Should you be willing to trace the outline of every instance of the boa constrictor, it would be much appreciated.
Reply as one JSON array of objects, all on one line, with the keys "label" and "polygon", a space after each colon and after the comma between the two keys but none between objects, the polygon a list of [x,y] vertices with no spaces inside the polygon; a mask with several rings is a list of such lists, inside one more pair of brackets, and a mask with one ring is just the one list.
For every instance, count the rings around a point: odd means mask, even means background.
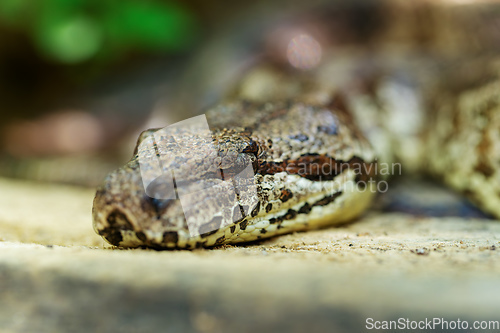
[{"label": "boa constrictor", "polygon": [[[321,63],[307,68],[294,69],[292,59],[284,60],[277,45],[265,58],[246,71],[232,87],[228,98],[205,112],[211,140],[201,140],[204,129],[198,129],[176,145],[150,129],[142,134],[133,157],[125,166],[109,174],[96,193],[93,210],[94,230],[111,244],[124,247],[183,248],[207,247],[251,241],[276,235],[337,224],[354,219],[367,209],[389,173],[423,172],[434,175],[453,188],[465,194],[485,212],[500,219],[500,84],[497,48],[500,43],[500,23],[499,6],[493,3],[474,4],[442,2],[432,4],[425,2],[379,1],[367,17],[366,6],[342,8],[333,19],[329,15],[312,16],[327,33],[320,36],[300,34],[314,40],[305,46],[307,53],[298,56],[311,61],[310,52],[322,51]],[[162,165],[164,172],[174,172],[178,179],[174,193],[179,196],[179,185],[184,187],[184,201],[155,195],[168,181],[158,177],[154,188],[145,188],[144,177],[154,178],[153,170],[141,164],[141,156],[160,157],[160,148],[170,156]],[[250,167],[251,177],[235,177]],[[187,219],[185,213],[186,206],[196,213]]]}]

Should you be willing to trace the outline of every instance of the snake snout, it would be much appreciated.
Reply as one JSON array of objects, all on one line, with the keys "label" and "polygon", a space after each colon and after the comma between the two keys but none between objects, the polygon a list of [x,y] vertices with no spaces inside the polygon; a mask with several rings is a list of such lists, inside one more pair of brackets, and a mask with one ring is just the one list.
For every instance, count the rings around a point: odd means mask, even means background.
[{"label": "snake snout", "polygon": [[129,236],[134,234],[137,227],[137,215],[133,208],[136,204],[131,201],[134,192],[130,188],[117,191],[110,180],[115,178],[108,178],[101,187],[97,190],[93,204],[93,225],[95,232],[101,236],[109,243],[116,246],[122,246]]},{"label": "snake snout", "polygon": [[105,213],[94,213],[94,228],[96,232],[112,245],[119,246],[124,238],[124,234],[129,232],[133,232],[134,228],[127,215],[123,210],[117,207],[113,207],[111,210]]}]

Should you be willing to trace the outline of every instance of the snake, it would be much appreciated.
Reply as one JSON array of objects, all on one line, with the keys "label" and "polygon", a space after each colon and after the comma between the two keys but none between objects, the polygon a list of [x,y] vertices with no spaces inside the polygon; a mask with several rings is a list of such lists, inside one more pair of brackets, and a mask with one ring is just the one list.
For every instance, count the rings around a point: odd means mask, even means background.
[{"label": "snake", "polygon": [[[311,68],[293,68],[293,61],[278,56],[280,51],[252,65],[232,85],[225,98],[204,112],[202,125],[173,126],[145,131],[140,135],[132,159],[122,167],[110,173],[96,192],[92,209],[94,231],[112,245],[125,248],[194,249],[249,242],[284,234],[321,228],[355,220],[371,206],[377,193],[387,190],[387,181],[393,173],[421,173],[430,175],[466,196],[482,210],[496,218],[500,218],[500,64],[495,45],[500,45],[498,5],[493,3],[469,4],[416,2],[418,6],[396,1],[379,1],[377,20],[370,20],[369,28],[355,20],[346,25],[356,33],[347,34],[345,25],[337,26],[335,32],[350,36],[348,42],[331,42],[332,34],[322,35],[324,48],[320,62]],[[155,160],[160,161],[162,174],[153,165]]]}]

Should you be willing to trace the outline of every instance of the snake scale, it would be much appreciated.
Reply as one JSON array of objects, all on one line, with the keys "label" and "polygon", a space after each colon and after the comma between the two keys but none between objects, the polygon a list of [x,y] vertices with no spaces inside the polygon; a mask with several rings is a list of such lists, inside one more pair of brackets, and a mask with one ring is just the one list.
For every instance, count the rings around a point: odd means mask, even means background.
[{"label": "snake scale", "polygon": [[[205,113],[211,139],[202,141],[204,128],[182,140],[183,150],[176,150],[167,137],[151,141],[159,130],[147,130],[140,136],[133,158],[123,167],[109,174],[97,191],[94,201],[93,216],[95,231],[111,244],[123,247],[182,248],[208,247],[246,242],[292,232],[308,230],[350,221],[367,209],[389,174],[396,173],[393,166],[400,166],[404,173],[428,173],[466,196],[485,212],[500,219],[500,82],[497,49],[500,44],[500,7],[494,3],[430,2],[381,1],[369,9],[378,15],[368,15],[368,23],[360,24],[359,17],[366,21],[366,7],[359,13],[349,6],[349,15],[355,19],[342,24],[323,18],[321,27],[329,31],[319,38],[323,51],[320,64],[311,68],[296,69],[279,57],[268,57],[249,68],[231,88],[228,97]],[[178,196],[181,184],[187,194],[183,200],[162,198],[150,193],[162,188],[161,176],[155,183],[156,188],[144,188],[143,177],[155,177],[147,167],[141,171],[140,156],[158,157],[161,146],[172,156],[161,165],[164,171],[174,170],[177,178],[185,181],[175,184]],[[187,205],[196,213],[188,220],[183,209]],[[252,177],[242,178],[235,177],[246,169],[252,171]],[[146,143],[154,141],[156,152]],[[215,146],[215,156],[209,148]]]}]

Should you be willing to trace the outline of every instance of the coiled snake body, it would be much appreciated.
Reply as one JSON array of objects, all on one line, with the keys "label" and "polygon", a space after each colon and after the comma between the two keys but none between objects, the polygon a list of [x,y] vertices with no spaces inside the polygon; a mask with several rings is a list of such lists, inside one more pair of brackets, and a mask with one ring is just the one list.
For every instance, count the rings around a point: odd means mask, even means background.
[{"label": "coiled snake body", "polygon": [[[425,172],[440,177],[445,183],[468,196],[484,211],[500,218],[500,93],[499,69],[493,43],[500,43],[500,38],[491,22],[498,23],[495,4],[473,5],[474,15],[467,6],[422,4],[419,9],[402,7],[397,1],[384,1],[384,10],[397,7],[400,12],[376,24],[383,27],[370,34],[369,41],[325,50],[321,64],[313,69],[303,71],[293,70],[275,61],[263,61],[248,71],[233,88],[229,98],[206,112],[212,140],[204,145],[216,147],[216,155],[200,160],[196,158],[206,147],[193,137],[185,139],[183,152],[170,149],[171,157],[162,167],[182,176],[188,189],[187,204],[196,213],[191,220],[187,219],[180,200],[159,198],[150,194],[155,188],[145,189],[143,180],[151,170],[141,168],[139,157],[149,153],[143,143],[154,135],[155,129],[142,133],[133,159],[123,167],[111,173],[97,192],[93,209],[94,229],[111,244],[124,247],[185,248],[204,247],[250,241],[295,231],[311,229],[352,220],[368,208],[382,181],[386,178],[382,168],[400,165],[405,172]],[[251,166],[252,178],[237,178],[237,174]],[[167,147],[169,142],[160,140],[154,145]],[[429,23],[414,18],[429,18]]]}]

